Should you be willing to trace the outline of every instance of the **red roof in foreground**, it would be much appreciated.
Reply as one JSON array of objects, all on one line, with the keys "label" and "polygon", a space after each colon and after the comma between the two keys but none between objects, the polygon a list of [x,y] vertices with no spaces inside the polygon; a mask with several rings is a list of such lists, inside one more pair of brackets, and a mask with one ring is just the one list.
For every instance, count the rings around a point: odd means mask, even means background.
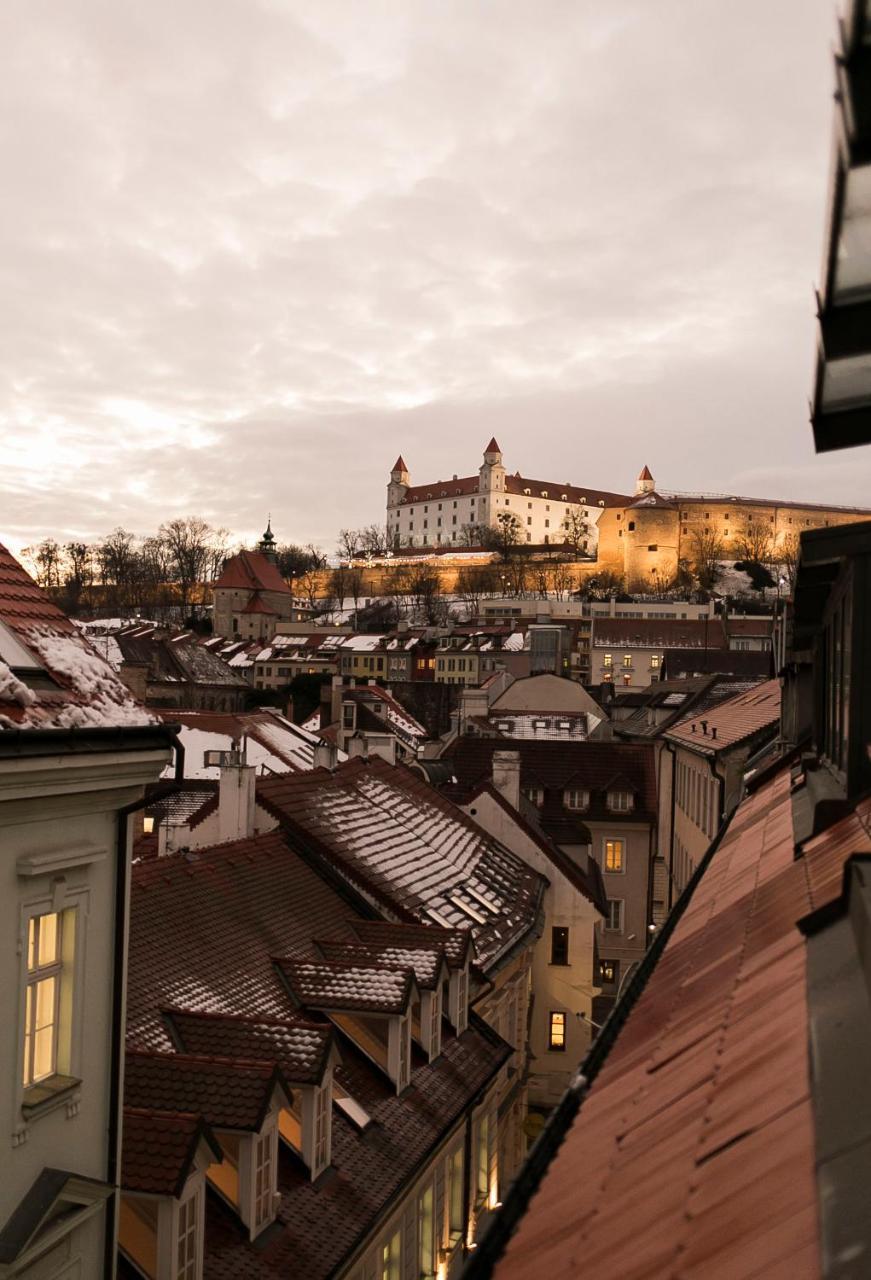
[{"label": "red roof in foreground", "polygon": [[153,715],[135,702],[126,685],[66,615],[54,604],[6,548],[0,545],[0,620],[16,641],[14,648],[0,647],[0,728],[109,728],[153,724]]},{"label": "red roof in foreground", "polygon": [[844,862],[854,852],[871,850],[871,801],[805,846],[803,858],[794,859],[789,770],[784,769],[739,806],[730,825],[525,1214],[492,1274],[499,1280],[574,1280],[581,1270],[602,1280],[745,1280],[750,1277],[816,1277],[821,1273],[813,1115],[809,1079],[806,943],[796,921],[840,896]]},{"label": "red roof in foreground", "polygon": [[271,560],[261,553],[245,550],[227,560],[220,575],[212,584],[213,588],[225,588],[247,590],[266,590],[284,594],[292,594],[289,587]]},{"label": "red roof in foreground", "polygon": [[781,700],[780,682],[773,678],[723,702],[709,710],[696,713],[674,725],[664,736],[673,741],[679,741],[695,750],[712,755],[769,728],[773,729],[779,724]]}]

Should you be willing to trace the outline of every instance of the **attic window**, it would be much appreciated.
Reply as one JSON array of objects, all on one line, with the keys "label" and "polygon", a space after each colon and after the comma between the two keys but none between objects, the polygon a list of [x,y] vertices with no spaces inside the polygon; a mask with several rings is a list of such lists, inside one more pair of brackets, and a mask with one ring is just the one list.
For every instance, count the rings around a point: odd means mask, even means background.
[{"label": "attic window", "polygon": [[53,688],[57,687],[42,663],[16,636],[4,623],[0,620],[0,660],[9,667],[14,677],[29,686],[38,688],[43,687]]},{"label": "attic window", "polygon": [[563,493],[562,495],[561,493],[561,501],[567,501],[568,499],[567,494]]},{"label": "attic window", "polygon": [[569,788],[564,791],[563,796],[563,802],[565,807],[569,809],[581,811],[586,810],[589,806],[589,791],[585,789],[573,788]]},{"label": "attic window", "polygon": [[608,792],[607,799],[608,808],[616,812],[629,812],[632,808],[632,793],[622,790],[613,790]]},{"label": "attic window", "polygon": [[535,786],[527,786],[522,789],[523,796],[537,807],[541,807],[543,803],[544,797],[543,787]]}]

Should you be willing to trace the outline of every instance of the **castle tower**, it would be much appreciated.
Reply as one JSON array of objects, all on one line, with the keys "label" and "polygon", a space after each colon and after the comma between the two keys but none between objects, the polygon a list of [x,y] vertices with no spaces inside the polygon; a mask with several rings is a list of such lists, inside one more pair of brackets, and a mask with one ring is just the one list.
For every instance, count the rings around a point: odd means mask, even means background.
[{"label": "castle tower", "polygon": [[492,438],[484,452],[484,461],[479,471],[479,491],[483,494],[504,492],[506,471],[502,462],[502,452],[494,437]]},{"label": "castle tower", "polygon": [[388,510],[398,505],[404,497],[407,490],[410,486],[410,475],[406,464],[400,454],[390,473],[390,480],[388,486],[387,504]]},{"label": "castle tower", "polygon": [[645,465],[636,482],[635,493],[639,496],[655,491],[655,481],[648,467]]},{"label": "castle tower", "polygon": [[258,545],[258,551],[274,564],[277,564],[276,544],[276,540],[271,528],[271,514],[268,518],[267,527]]}]

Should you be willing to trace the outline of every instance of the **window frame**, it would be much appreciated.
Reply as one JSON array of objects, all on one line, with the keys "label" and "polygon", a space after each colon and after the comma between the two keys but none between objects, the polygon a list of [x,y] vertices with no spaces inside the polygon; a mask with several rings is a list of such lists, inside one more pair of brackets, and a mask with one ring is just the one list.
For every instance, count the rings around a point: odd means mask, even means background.
[{"label": "window frame", "polygon": [[[622,933],[624,925],[625,905],[625,899],[621,898],[607,898],[608,914],[605,919],[604,928],[604,932]],[[617,906],[617,910],[618,924],[612,923],[613,917],[612,906]]]},{"label": "window frame", "polygon": [[549,1052],[565,1052],[567,1047],[567,1015],[565,1010],[548,1010],[548,1041],[547,1048]]},{"label": "window frame", "polygon": [[[611,874],[626,874],[626,842],[625,837],[603,836],[602,849],[602,871]],[[609,846],[619,846],[619,865],[608,865],[609,859]]]}]

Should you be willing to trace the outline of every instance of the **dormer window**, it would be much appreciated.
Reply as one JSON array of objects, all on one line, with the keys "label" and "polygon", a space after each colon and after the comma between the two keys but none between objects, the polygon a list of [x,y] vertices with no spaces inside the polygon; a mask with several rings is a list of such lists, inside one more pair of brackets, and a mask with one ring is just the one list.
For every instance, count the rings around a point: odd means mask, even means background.
[{"label": "dormer window", "polygon": [[450,978],[448,999],[449,1013],[449,1019],[458,1036],[464,1031],[468,1024],[468,969],[464,967],[452,973]]},{"label": "dormer window", "polygon": [[563,802],[565,807],[572,810],[581,811],[586,810],[589,806],[589,791],[584,789],[576,788],[565,789],[563,796]]},{"label": "dormer window", "polygon": [[631,792],[623,790],[610,790],[607,794],[607,804],[609,809],[616,812],[627,812],[631,810],[633,806],[633,797]]},{"label": "dormer window", "polygon": [[312,1182],[329,1166],[331,1158],[331,1135],[332,1071],[328,1070],[321,1085],[294,1090],[290,1105],[282,1109],[279,1120],[279,1131],[283,1140],[299,1155],[309,1170]]},{"label": "dormer window", "polygon": [[529,785],[522,788],[522,793],[529,802],[539,808],[543,805],[544,797],[544,792],[542,787],[533,785]]}]

